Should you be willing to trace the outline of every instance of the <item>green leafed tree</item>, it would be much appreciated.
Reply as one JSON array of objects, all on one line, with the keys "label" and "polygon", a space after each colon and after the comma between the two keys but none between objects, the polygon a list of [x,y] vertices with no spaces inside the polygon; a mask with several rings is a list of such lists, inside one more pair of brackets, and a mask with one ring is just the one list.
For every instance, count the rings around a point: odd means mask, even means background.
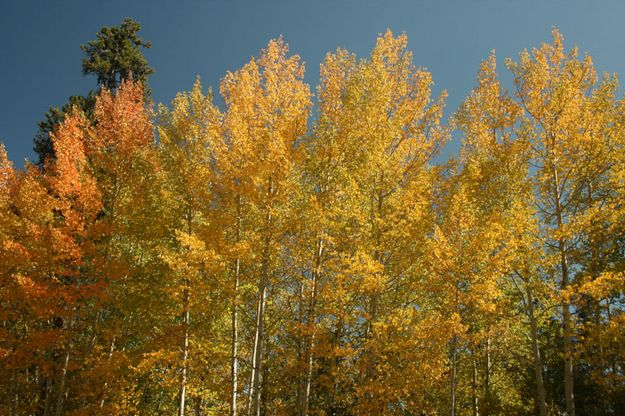
[{"label": "green leafed tree", "polygon": [[[130,18],[126,18],[119,26],[103,27],[96,35],[96,39],[80,46],[84,53],[82,67],[83,75],[96,75],[99,87],[103,87],[114,92],[120,84],[122,80],[131,79],[142,84],[145,97],[151,94],[147,84],[148,77],[155,72],[149,65],[142,53],[142,48],[150,48],[151,44],[137,37],[142,25]],[[50,107],[49,111],[45,113],[44,120],[38,123],[38,129],[34,139],[34,150],[39,158],[39,165],[43,166],[46,159],[55,157],[50,135],[56,126],[61,123],[74,106],[79,107],[92,121],[97,91],[92,90],[86,96],[76,95],[70,96],[67,103],[61,107]]]},{"label": "green leafed tree", "polygon": [[147,78],[154,73],[154,69],[150,67],[142,52],[142,48],[151,48],[151,43],[143,40],[137,35],[141,28],[139,23],[130,18],[125,18],[120,26],[104,27],[97,33],[96,39],[81,46],[81,50],[85,53],[82,66],[84,75],[97,75],[98,85],[114,91],[124,79],[142,82],[145,95],[149,94],[147,87]]}]

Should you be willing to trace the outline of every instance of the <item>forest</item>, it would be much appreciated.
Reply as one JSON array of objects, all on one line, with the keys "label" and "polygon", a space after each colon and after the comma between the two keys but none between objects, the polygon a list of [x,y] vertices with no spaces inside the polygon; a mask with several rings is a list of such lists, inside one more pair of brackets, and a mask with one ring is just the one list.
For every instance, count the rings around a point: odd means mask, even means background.
[{"label": "forest", "polygon": [[[625,415],[625,99],[619,97],[617,74],[598,74],[590,56],[564,45],[563,36],[554,28],[551,41],[509,59],[499,69],[494,51],[477,69],[474,88],[458,109],[445,109],[446,93],[433,94],[433,75],[413,62],[406,35],[380,34],[369,56],[360,57],[340,48],[325,55],[316,87],[304,82],[304,64],[281,37],[272,40],[240,69],[226,73],[214,94],[197,79],[191,91],[179,93],[169,105],[153,105],[147,80],[153,71],[139,50],[152,46],[136,36],[140,26],[128,19],[119,27],[102,29],[97,40],[84,45],[83,72],[98,75],[98,90],[47,113],[35,141],[40,160],[16,169],[0,144],[0,415],[354,416],[359,415]],[[124,59],[104,55],[114,40],[123,43]],[[462,143],[455,155],[443,150],[454,139]],[[507,86],[497,72],[504,70],[511,81]]]}]

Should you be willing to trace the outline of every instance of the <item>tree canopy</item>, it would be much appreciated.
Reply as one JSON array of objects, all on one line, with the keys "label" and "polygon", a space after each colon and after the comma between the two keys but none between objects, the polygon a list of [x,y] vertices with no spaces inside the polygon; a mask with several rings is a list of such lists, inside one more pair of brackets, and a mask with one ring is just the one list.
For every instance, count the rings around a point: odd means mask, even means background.
[{"label": "tree canopy", "polygon": [[[1,415],[296,415],[300,416],[413,415],[625,415],[625,99],[618,97],[617,75],[598,76],[591,57],[565,48],[562,35],[554,29],[552,41],[505,61],[513,79],[509,87],[501,80],[494,52],[480,64],[473,89],[449,120],[442,118],[447,94],[432,95],[433,75],[415,63],[406,37],[388,31],[378,37],[373,50],[363,58],[341,48],[325,56],[315,96],[304,79],[305,65],[282,38],[270,40],[266,48],[239,69],[226,74],[219,85],[222,106],[197,78],[191,91],[178,93],[170,105],[152,106],[145,93],[145,78],[151,71],[134,72],[115,59],[118,70],[92,59],[102,87],[87,109],[79,97],[61,111],[49,113],[50,143],[55,156],[42,169],[31,164],[16,170],[0,144],[0,374]],[[91,58],[117,40],[132,49],[147,45],[135,36],[139,27],[128,20],[119,29],[105,28],[85,50]],[[438,151],[456,135],[461,141],[460,151],[443,161]]]},{"label": "tree canopy", "polygon": [[42,167],[46,159],[55,157],[54,149],[50,136],[56,126],[62,122],[65,116],[71,112],[74,106],[79,107],[89,119],[93,120],[93,113],[97,94],[100,88],[105,88],[114,92],[123,80],[130,79],[141,83],[146,97],[150,94],[148,83],[148,77],[154,73],[154,69],[149,66],[146,59],[143,55],[142,48],[150,48],[151,44],[141,39],[137,35],[141,28],[139,23],[130,18],[126,18],[119,26],[103,27],[96,35],[96,39],[80,46],[85,55],[82,62],[83,75],[96,75],[98,88],[90,91],[85,96],[77,95],[70,96],[67,103],[60,107],[50,107],[49,111],[44,114],[45,119],[38,123],[38,130],[34,139],[34,150],[39,158],[39,163]]}]

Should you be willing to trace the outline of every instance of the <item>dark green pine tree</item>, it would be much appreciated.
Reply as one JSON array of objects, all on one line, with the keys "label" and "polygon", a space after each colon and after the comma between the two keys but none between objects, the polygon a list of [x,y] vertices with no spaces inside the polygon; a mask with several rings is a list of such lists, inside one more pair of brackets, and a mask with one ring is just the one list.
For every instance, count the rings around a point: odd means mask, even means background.
[{"label": "dark green pine tree", "polygon": [[[150,75],[154,73],[154,69],[150,67],[142,52],[142,48],[150,48],[151,44],[141,39],[137,35],[141,28],[139,23],[130,18],[125,18],[120,26],[104,27],[96,34],[96,39],[80,46],[85,55],[82,64],[83,75],[96,75],[99,88],[103,87],[113,91],[119,86],[122,80],[131,78],[135,81],[140,81],[143,85],[146,98],[151,94],[147,82]],[[55,157],[50,135],[55,126],[63,121],[65,114],[69,113],[73,106],[77,106],[91,119],[93,114],[97,92],[93,89],[85,96],[76,95],[69,98],[67,103],[61,107],[51,107],[44,115],[45,119],[38,123],[38,130],[34,138],[34,150],[39,158],[39,163],[42,167],[46,159]]]},{"label": "dark green pine tree", "polygon": [[144,48],[150,48],[151,44],[136,36],[142,26],[131,18],[125,18],[120,26],[104,27],[97,33],[95,40],[89,42],[81,47],[85,55],[82,66],[84,75],[92,74],[97,76],[98,85],[113,91],[119,86],[122,80],[132,77],[133,80],[142,82],[145,92],[149,93],[147,82],[148,77],[155,72],[150,66],[140,50]]}]

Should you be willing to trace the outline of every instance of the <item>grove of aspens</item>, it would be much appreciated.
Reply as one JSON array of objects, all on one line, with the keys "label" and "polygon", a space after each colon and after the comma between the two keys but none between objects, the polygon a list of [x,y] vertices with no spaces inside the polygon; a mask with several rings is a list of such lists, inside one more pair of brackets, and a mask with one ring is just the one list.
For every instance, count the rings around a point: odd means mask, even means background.
[{"label": "grove of aspens", "polygon": [[[551,41],[498,64],[494,52],[477,67],[474,88],[458,109],[445,109],[446,93],[433,94],[434,75],[414,63],[405,35],[381,34],[369,56],[356,56],[343,48],[327,54],[320,68],[319,85],[304,83],[304,64],[282,38],[274,39],[242,68],[226,74],[214,92],[197,80],[190,92],[180,92],[170,105],[151,103],[146,73],[120,72],[106,82],[101,78],[91,106],[72,101],[40,139],[51,147],[41,161],[16,168],[0,144],[0,415],[356,416],[361,415],[625,415],[625,103],[615,74],[598,74],[590,56],[566,44],[556,28]],[[453,155],[443,149],[455,139],[462,145]]]}]

